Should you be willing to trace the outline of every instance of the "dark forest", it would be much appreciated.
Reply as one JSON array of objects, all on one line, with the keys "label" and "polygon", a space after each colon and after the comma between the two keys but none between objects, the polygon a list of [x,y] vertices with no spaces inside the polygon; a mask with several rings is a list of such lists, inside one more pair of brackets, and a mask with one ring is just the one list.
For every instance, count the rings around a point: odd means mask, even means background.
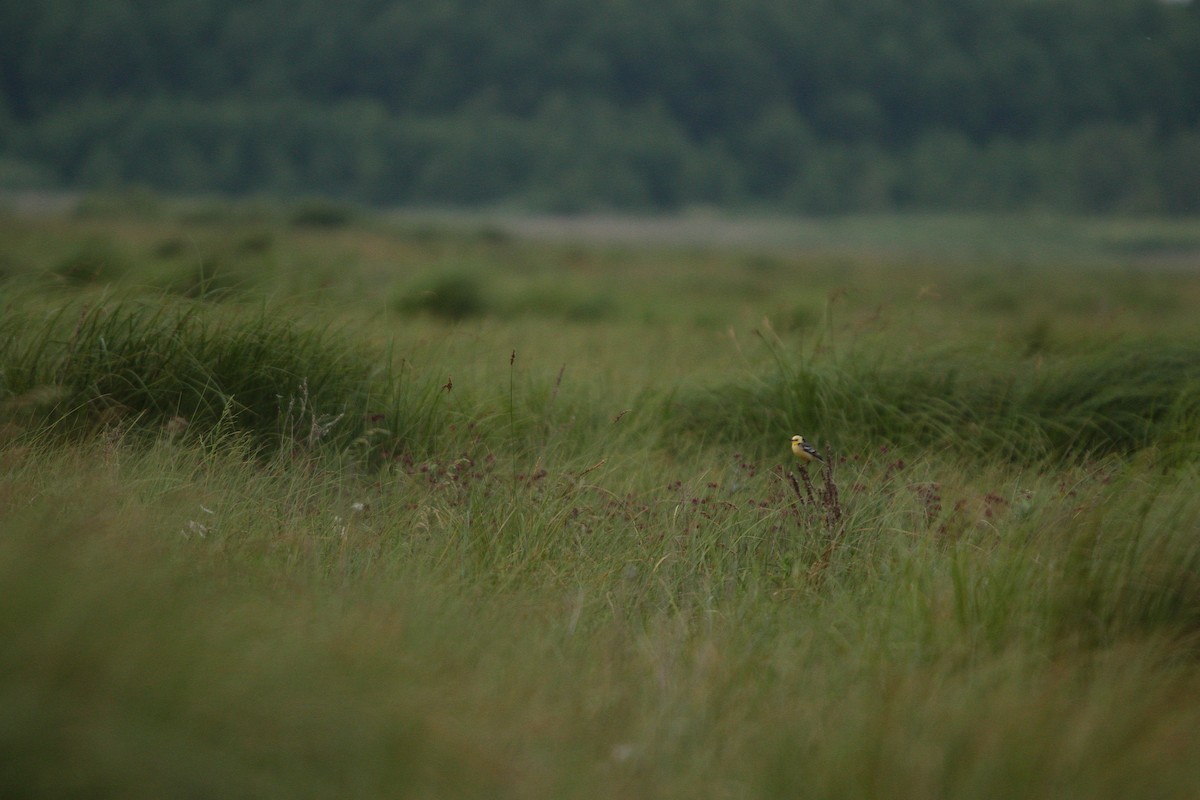
[{"label": "dark forest", "polygon": [[1188,213],[1200,209],[1200,6],[1156,0],[861,0],[854,2],[771,0],[592,0],[436,0],[429,2],[275,0],[2,0],[0,12],[0,187],[17,188],[144,186],[179,194],[316,194],[382,205],[496,205],[559,211],[672,209],[697,204],[821,213],[931,209],[1009,210],[1041,208],[1090,213]]}]

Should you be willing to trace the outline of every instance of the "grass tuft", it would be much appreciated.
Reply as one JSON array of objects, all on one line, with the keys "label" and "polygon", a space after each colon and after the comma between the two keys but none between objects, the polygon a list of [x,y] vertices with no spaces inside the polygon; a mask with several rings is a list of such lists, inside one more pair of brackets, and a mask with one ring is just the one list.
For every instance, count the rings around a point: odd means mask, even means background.
[{"label": "grass tuft", "polygon": [[961,352],[883,360],[863,354],[804,363],[798,367],[780,359],[772,376],[675,395],[668,413],[669,436],[691,434],[765,452],[778,447],[779,434],[802,425],[847,450],[883,442],[918,451],[949,451],[986,461],[997,459],[1032,465],[1047,460],[1068,461],[1157,447],[1164,457],[1190,459],[1199,451],[1197,435],[1200,406],[1200,349],[1190,340],[1111,345],[1093,352],[1060,356],[1054,359],[998,363],[978,355]]},{"label": "grass tuft", "polygon": [[4,316],[0,348],[0,411],[17,424],[81,437],[99,429],[140,430],[177,437],[246,436],[257,450],[367,447],[371,449],[427,451],[439,425],[438,398],[431,387],[420,388],[412,378],[393,379],[389,356],[353,340],[351,333],[307,326],[294,311],[272,306],[218,309],[205,304],[167,299],[103,298],[97,301],[72,301],[53,309],[33,304],[11,303]]}]

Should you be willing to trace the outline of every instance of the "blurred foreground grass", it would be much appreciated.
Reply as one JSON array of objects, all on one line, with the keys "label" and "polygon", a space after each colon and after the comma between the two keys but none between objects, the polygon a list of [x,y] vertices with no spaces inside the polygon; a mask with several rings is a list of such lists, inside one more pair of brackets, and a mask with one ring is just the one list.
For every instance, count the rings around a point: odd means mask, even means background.
[{"label": "blurred foreground grass", "polygon": [[[0,217],[4,277],[0,292],[0,794],[15,796],[434,796],[1193,797],[1199,784],[1200,539],[1198,355],[1200,272],[1150,261],[1136,248],[1016,261],[879,246],[839,252],[627,242],[530,241],[500,229],[431,228],[305,211],[305,215],[95,213],[82,218]],[[787,459],[787,437],[802,431],[835,461],[832,475],[800,480]],[[1155,224],[1121,223],[1121,241],[1164,235]]]}]

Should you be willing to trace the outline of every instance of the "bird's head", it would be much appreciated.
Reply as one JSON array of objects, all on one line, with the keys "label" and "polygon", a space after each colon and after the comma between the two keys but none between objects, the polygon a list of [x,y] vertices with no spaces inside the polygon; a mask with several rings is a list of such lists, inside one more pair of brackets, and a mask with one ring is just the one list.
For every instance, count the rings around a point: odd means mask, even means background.
[{"label": "bird's head", "polygon": [[801,435],[795,435],[791,437],[791,441],[793,445],[799,445],[803,444],[804,440]]}]

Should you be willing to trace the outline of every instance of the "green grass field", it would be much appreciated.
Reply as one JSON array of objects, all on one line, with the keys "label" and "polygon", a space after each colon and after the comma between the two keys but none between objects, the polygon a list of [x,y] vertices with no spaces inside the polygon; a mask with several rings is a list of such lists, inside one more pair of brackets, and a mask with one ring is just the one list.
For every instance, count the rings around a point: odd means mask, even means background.
[{"label": "green grass field", "polygon": [[[8,797],[440,797],[1195,798],[1200,785],[1200,222],[974,218],[562,223],[442,215],[383,217],[314,204],[290,208],[88,201],[73,214],[0,214],[0,795]],[[788,450],[792,433],[804,433],[832,465],[799,473]]]}]

